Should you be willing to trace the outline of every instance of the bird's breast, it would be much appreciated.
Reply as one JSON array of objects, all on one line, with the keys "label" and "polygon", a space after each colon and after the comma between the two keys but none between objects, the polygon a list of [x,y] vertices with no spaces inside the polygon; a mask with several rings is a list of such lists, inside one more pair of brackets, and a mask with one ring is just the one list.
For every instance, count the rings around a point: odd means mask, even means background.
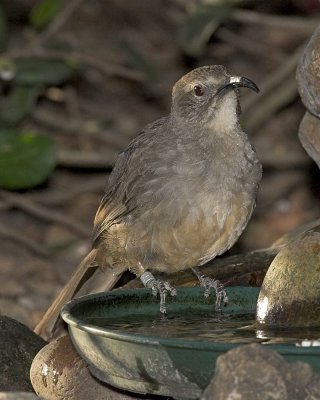
[{"label": "bird's breast", "polygon": [[152,167],[143,175],[139,185],[131,188],[135,191],[135,208],[122,219],[123,223],[116,225],[110,232],[110,237],[121,237],[121,244],[112,247],[124,249],[125,258],[130,265],[140,261],[147,268],[173,272],[203,263],[223,252],[235,242],[248,222],[255,203],[257,187],[261,172],[251,148],[238,149],[236,145],[227,148],[196,146],[186,151],[175,153],[169,149],[165,154],[152,162]]}]

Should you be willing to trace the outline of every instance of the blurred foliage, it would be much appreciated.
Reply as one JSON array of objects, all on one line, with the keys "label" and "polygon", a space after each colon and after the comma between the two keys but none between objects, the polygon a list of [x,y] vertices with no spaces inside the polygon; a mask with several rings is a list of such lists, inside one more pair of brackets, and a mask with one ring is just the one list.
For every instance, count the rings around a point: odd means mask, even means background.
[{"label": "blurred foliage", "polygon": [[39,85],[39,84],[48,85],[59,85],[65,82],[71,78],[77,70],[75,66],[70,63],[72,62],[57,60],[50,60],[35,58],[31,58],[27,59],[15,60],[15,66],[14,81],[20,84]]},{"label": "blurred foliage", "polygon": [[51,139],[41,135],[31,132],[23,132],[7,129],[0,129],[0,187],[11,190],[20,189],[26,189],[42,183],[54,169],[55,165],[55,158],[54,145]]},{"label": "blurred foliage", "polygon": [[35,5],[30,14],[29,19],[31,25],[36,29],[43,29],[46,25],[52,21],[61,9],[64,2],[63,0],[44,0]]},{"label": "blurred foliage", "polygon": [[21,120],[31,112],[38,96],[40,92],[40,88],[38,86],[20,85],[13,85],[7,96],[3,97],[0,104],[0,123],[2,127],[6,125],[10,125],[10,126],[18,124]]},{"label": "blurred foliage", "polygon": [[201,4],[194,8],[186,17],[178,32],[178,42],[182,50],[189,56],[197,58],[201,56],[204,52],[208,41],[219,26],[228,19],[230,18],[233,8],[232,4],[227,1],[222,3],[218,3],[213,5],[203,5]]},{"label": "blurred foliage", "polygon": [[[45,91],[48,86],[62,85],[71,79],[78,70],[77,65],[69,61],[31,57],[27,58],[12,59],[4,55],[0,60],[0,78],[2,82],[2,97],[0,103],[0,187],[12,190],[31,188],[41,183],[49,177],[55,165],[55,152],[53,143],[50,139],[39,133],[25,133],[22,127],[23,120],[32,113],[38,99]],[[55,0],[44,0],[33,8],[30,15],[30,23],[34,28],[41,29],[53,20],[64,2]],[[7,20],[3,8],[0,3],[0,47],[4,48],[7,40]]]},{"label": "blurred foliage", "polygon": [[[7,189],[23,189],[30,188],[44,181],[51,173],[55,164],[55,154],[53,144],[48,138],[35,134],[30,135],[21,132],[20,124],[33,110],[38,98],[49,85],[61,85],[70,79],[77,70],[72,64],[62,61],[30,58],[10,61],[5,59],[0,60],[0,76],[5,77],[8,85],[7,93],[2,96],[0,111],[0,151],[1,157],[0,170],[0,186]],[[15,128],[8,131],[8,127]]]},{"label": "blurred foliage", "polygon": [[155,82],[159,77],[158,72],[156,66],[151,63],[136,47],[128,42],[122,42],[122,49],[126,56],[128,64],[134,69],[135,69],[142,73],[146,80],[150,82]]},{"label": "blurred foliage", "polygon": [[[15,37],[8,37],[8,21],[4,7],[0,0],[0,50],[3,54],[0,58],[0,83],[1,87],[0,112],[0,130],[1,156],[4,149],[12,149],[14,160],[10,165],[10,173],[0,179],[0,186],[12,189],[30,188],[49,177],[52,170],[54,150],[48,143],[43,155],[39,150],[40,142],[41,132],[33,134],[34,139],[29,141],[23,140],[25,133],[24,125],[33,112],[38,100],[48,93],[48,87],[57,86],[63,89],[65,84],[70,82],[80,71],[80,66],[74,63],[69,55],[66,45],[73,46],[71,41],[55,41],[56,30],[53,35],[51,28],[57,26],[63,17],[59,14],[69,2],[62,0],[38,0],[30,11],[29,7],[21,23],[29,24],[19,35],[20,45],[11,52],[11,46],[16,46]],[[220,25],[230,20],[236,7],[254,7],[242,0],[175,0],[179,5],[177,16],[176,37],[169,33],[178,55],[177,62],[182,53],[196,60],[186,60],[192,64],[200,64],[201,57],[209,55],[208,43]],[[160,66],[149,57],[145,49],[150,47],[139,46],[134,34],[132,38],[126,35],[113,39],[111,55],[114,50],[122,52],[120,59],[124,60],[125,67],[139,72],[139,85],[142,80],[146,87],[151,87],[165,75],[165,66]],[[97,52],[96,60],[89,53],[89,57],[78,57],[79,61],[94,70],[109,74],[113,68],[101,68],[106,60],[99,60],[100,56]],[[54,44],[51,48],[47,42],[36,39],[43,39],[49,31]],[[156,25],[147,40],[152,44],[157,34]],[[30,179],[16,180],[23,169],[24,175],[30,174]],[[132,21],[120,7],[117,12],[123,12],[123,21]],[[33,163],[28,162],[32,146],[34,146]],[[43,164],[46,153],[50,161],[50,168]],[[93,43],[92,38],[85,38],[86,45]],[[21,153],[21,157],[16,157],[15,149]],[[79,54],[84,56],[81,43]],[[88,74],[94,83],[94,74]],[[4,153],[9,161],[10,152]],[[36,171],[35,165],[41,170],[41,174]],[[104,39],[100,42],[107,47],[109,43],[105,44]],[[45,53],[48,57],[38,58]],[[116,76],[122,77],[118,70]],[[24,49],[24,40],[28,41]],[[28,46],[36,46],[31,50]],[[41,51],[37,53],[37,45]],[[38,55],[32,58],[30,54]],[[100,5],[99,10],[105,9]],[[73,51],[77,52],[76,45]]]},{"label": "blurred foliage", "polygon": [[[0,166],[0,187],[12,190],[32,188],[42,182],[50,176],[55,164],[55,153],[53,143],[43,135],[39,133],[25,133],[23,127],[24,121],[33,111],[38,99],[43,95],[49,86],[62,86],[69,81],[79,70],[78,66],[67,60],[23,56],[18,58],[11,58],[10,54],[0,57],[0,77],[3,89],[0,104],[0,153],[1,157]],[[204,52],[206,45],[212,34],[222,22],[230,17],[233,4],[229,1],[209,3],[197,2],[188,11],[178,33],[178,41],[183,52],[193,57],[199,57]],[[160,76],[160,70],[133,44],[125,40],[120,45],[130,67],[140,72],[144,78],[145,82],[156,82]],[[35,30],[42,30],[54,21],[65,3],[63,0],[43,0],[36,3],[29,15],[29,23],[31,28]],[[7,29],[8,21],[0,2],[0,48],[5,48],[8,40]]]}]

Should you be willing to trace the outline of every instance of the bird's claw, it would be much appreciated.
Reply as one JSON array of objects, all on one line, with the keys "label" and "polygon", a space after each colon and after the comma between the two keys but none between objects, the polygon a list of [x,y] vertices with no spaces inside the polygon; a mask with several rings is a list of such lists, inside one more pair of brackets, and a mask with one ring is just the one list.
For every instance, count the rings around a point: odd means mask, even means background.
[{"label": "bird's claw", "polygon": [[169,282],[156,279],[154,279],[151,283],[152,294],[156,297],[159,293],[160,299],[160,312],[163,314],[167,313],[166,312],[166,298],[168,293],[172,296],[176,296],[176,290]]},{"label": "bird's claw", "polygon": [[146,271],[140,278],[145,287],[149,288],[152,290],[152,294],[156,297],[159,293],[160,299],[160,312],[163,314],[167,313],[166,312],[166,298],[168,293],[172,296],[176,296],[176,290],[169,282],[156,279],[149,271]]},{"label": "bird's claw", "polygon": [[199,278],[200,286],[204,287],[204,296],[205,298],[209,297],[211,289],[212,288],[214,288],[216,293],[216,299],[215,306],[216,310],[220,310],[222,302],[225,306],[228,302],[228,297],[223,285],[220,281],[209,277],[204,275],[200,275]]}]

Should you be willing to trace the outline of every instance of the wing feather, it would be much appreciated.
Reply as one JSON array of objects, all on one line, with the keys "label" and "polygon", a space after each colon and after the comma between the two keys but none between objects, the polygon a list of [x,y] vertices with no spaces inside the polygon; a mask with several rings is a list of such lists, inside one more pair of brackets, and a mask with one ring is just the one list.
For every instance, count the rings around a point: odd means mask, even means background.
[{"label": "wing feather", "polygon": [[139,190],[143,190],[142,179],[145,178],[152,161],[150,157],[151,152],[147,150],[151,144],[150,137],[157,133],[158,129],[166,123],[168,117],[164,117],[148,125],[129,145],[126,150],[119,154],[112,172],[110,175],[106,192],[102,199],[94,220],[93,237],[94,247],[97,243],[102,233],[108,230],[112,225],[120,223],[123,217],[131,213],[139,204]]}]

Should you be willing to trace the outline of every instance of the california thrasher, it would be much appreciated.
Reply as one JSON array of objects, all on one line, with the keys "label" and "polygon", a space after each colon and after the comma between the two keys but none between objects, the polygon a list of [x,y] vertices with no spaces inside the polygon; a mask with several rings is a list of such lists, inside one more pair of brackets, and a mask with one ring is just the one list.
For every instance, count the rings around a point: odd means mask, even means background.
[{"label": "california thrasher", "polygon": [[94,221],[93,248],[48,310],[35,331],[49,337],[58,318],[61,306],[75,295],[78,290],[98,266],[105,268],[109,289],[113,287],[119,276],[126,268],[142,278],[143,283],[161,296],[161,310],[165,311],[165,297],[168,292],[174,296],[175,290],[168,282],[157,281],[149,271],[162,271],[170,274],[193,267],[207,296],[211,287],[216,288],[218,303],[227,300],[226,293],[218,281],[203,276],[195,267],[203,264],[228,250],[236,241],[246,226],[254,208],[258,185],[261,178],[262,169],[248,138],[239,125],[240,110],[237,87],[247,87],[258,92],[257,86],[247,78],[230,76],[224,66],[214,65],[197,68],[185,75],[174,85],[172,93],[172,105],[170,114],[151,123],[139,134],[119,156],[109,179],[108,188],[101,202]]}]

